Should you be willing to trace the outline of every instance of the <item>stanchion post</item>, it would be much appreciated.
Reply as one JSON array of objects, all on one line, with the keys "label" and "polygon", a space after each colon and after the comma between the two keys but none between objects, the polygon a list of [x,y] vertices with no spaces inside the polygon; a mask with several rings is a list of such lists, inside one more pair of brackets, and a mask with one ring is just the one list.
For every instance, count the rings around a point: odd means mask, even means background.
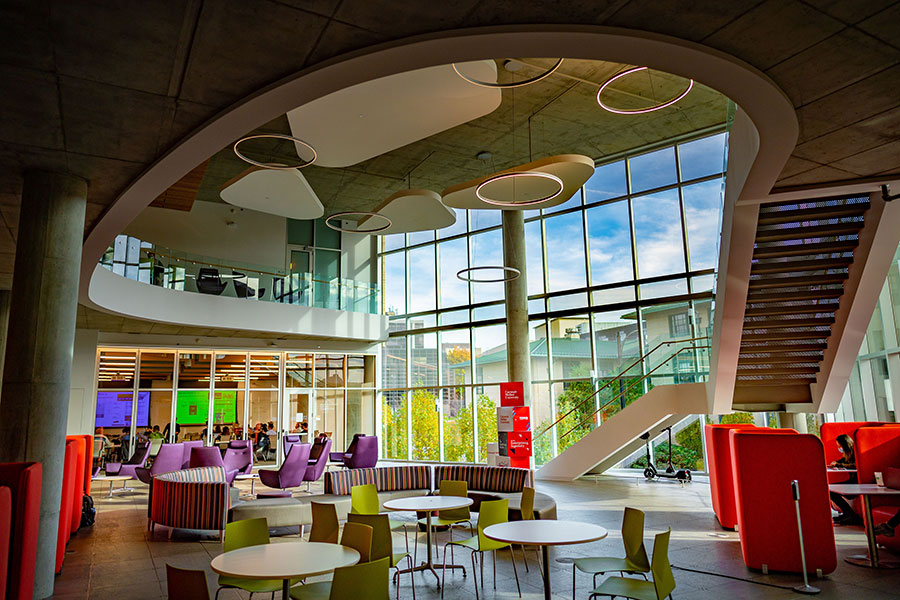
[{"label": "stanchion post", "polygon": [[801,560],[801,564],[804,583],[793,588],[798,593],[810,595],[818,594],[820,589],[809,585],[806,564],[801,518],[799,499],[799,484],[797,480],[793,480],[791,484],[793,500],[795,504],[798,528],[798,533],[800,545]]}]

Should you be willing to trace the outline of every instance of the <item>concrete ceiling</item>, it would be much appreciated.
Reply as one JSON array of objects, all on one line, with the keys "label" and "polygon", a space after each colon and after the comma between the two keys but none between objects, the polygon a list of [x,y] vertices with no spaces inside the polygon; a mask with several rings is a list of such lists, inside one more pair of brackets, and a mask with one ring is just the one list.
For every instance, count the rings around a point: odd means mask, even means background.
[{"label": "concrete ceiling", "polygon": [[[786,0],[682,3],[661,3],[650,0],[572,1],[564,4],[466,0],[448,3],[354,0],[260,0],[249,4],[217,0],[191,0],[175,4],[159,1],[125,0],[111,4],[52,0],[14,0],[0,4],[0,72],[5,88],[0,125],[0,287],[10,288],[23,169],[31,167],[73,172],[90,180],[86,230],[90,230],[103,212],[130,181],[192,130],[248,95],[299,70],[347,53],[412,35],[476,26],[552,23],[609,25],[670,35],[726,52],[766,72],[795,104],[801,130],[797,146],[776,184],[778,188],[823,184],[900,173],[900,95],[895,84],[900,76],[900,3],[884,0]],[[315,188],[339,189],[344,208],[364,205],[378,189],[380,201],[395,191],[412,165],[428,155],[414,144],[383,160],[381,156],[364,164],[359,183],[338,172],[307,174]],[[469,153],[474,143],[461,147],[449,138],[425,163],[452,165],[461,181],[484,169]],[[611,151],[607,135],[540,138],[533,120],[533,143],[544,153],[557,141],[568,151],[600,156]],[[493,143],[499,132],[474,129],[469,135]],[[557,101],[560,107],[578,98],[578,85]],[[496,116],[508,133],[511,120],[501,107]],[[430,186],[424,175],[413,174],[413,186]],[[651,135],[637,127],[637,141]],[[564,89],[566,84],[555,79],[546,83]],[[509,158],[498,149],[496,161]],[[287,122],[270,125],[284,130]],[[219,172],[210,164],[210,178]]]}]

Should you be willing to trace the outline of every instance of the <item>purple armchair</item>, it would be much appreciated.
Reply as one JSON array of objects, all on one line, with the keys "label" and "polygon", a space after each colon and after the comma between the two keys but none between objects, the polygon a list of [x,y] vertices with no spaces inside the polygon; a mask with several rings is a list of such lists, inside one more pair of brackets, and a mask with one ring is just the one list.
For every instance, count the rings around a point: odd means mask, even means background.
[{"label": "purple armchair", "polygon": [[308,459],[311,448],[309,444],[293,444],[279,470],[265,469],[259,469],[260,482],[268,487],[282,490],[299,486],[304,480],[308,466]]},{"label": "purple armchair", "polygon": [[107,462],[105,468],[106,475],[114,475],[129,476],[132,478],[136,478],[135,470],[140,467],[145,467],[149,456],[149,442],[139,443],[131,458],[125,462]]},{"label": "purple armchair", "polygon": [[229,442],[228,449],[226,449],[226,458],[229,450],[249,449],[249,462],[245,467],[240,470],[238,474],[248,474],[252,473],[254,453],[251,440],[233,440]]},{"label": "purple armchair", "polygon": [[284,455],[287,456],[292,445],[296,443],[302,443],[301,435],[297,434],[285,434],[282,439]]},{"label": "purple armchair", "polygon": [[358,438],[356,447],[352,455],[345,456],[343,460],[344,467],[351,469],[367,468],[376,466],[378,454],[378,436],[366,436]]},{"label": "purple armchair", "polygon": [[185,469],[189,468],[191,459],[192,449],[202,447],[204,445],[202,440],[197,440],[195,441],[187,441],[182,443],[184,452],[182,467],[180,468]]},{"label": "purple armchair", "polygon": [[252,471],[253,463],[253,453],[249,446],[241,448],[234,448],[230,447],[225,450],[223,460],[226,472],[234,471],[235,475],[240,474],[248,474]]},{"label": "purple armchair", "polygon": [[351,457],[356,448],[359,440],[365,436],[365,434],[355,433],[346,451],[344,452],[330,452],[329,462],[332,463],[343,466],[345,459]]},{"label": "purple armchair", "polygon": [[237,468],[230,470],[226,467],[221,453],[218,447],[196,447],[192,449],[189,468],[209,467],[216,466],[222,467],[225,471],[226,482],[230,484],[232,483],[238,472]]},{"label": "purple armchair", "polygon": [[160,474],[180,470],[182,467],[184,450],[182,444],[162,444],[154,461],[150,468],[140,467],[135,469],[135,473],[138,479],[145,483],[150,484],[153,477]]},{"label": "purple armchair", "polygon": [[308,461],[308,465],[303,480],[307,482],[307,492],[309,492],[311,482],[318,481],[324,472],[328,461],[330,448],[332,444],[332,440],[325,438],[322,444],[318,439],[314,443],[310,452],[310,458],[313,450],[318,450],[316,459],[314,461],[311,457]]}]

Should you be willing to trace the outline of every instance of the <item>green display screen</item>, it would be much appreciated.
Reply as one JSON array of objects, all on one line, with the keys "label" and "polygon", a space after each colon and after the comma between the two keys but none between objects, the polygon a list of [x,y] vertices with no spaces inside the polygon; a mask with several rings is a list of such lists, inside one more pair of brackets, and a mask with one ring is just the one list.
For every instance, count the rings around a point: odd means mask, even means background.
[{"label": "green display screen", "polygon": [[[177,397],[176,423],[180,425],[205,425],[207,421],[208,411],[209,392],[205,390],[178,390]],[[236,412],[237,394],[236,390],[215,391],[214,396],[213,424],[230,424],[236,422]]]}]

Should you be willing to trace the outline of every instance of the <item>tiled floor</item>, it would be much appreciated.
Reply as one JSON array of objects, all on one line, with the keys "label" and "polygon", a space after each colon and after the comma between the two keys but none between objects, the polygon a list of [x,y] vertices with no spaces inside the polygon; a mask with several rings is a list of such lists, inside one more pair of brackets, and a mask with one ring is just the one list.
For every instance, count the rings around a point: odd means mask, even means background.
[{"label": "tiled floor", "polygon": [[[702,599],[786,598],[796,596],[789,588],[800,582],[798,576],[762,575],[744,568],[736,534],[719,529],[710,508],[709,486],[700,480],[684,487],[672,482],[647,483],[642,479],[604,476],[596,480],[571,483],[538,483],[538,489],[557,498],[560,518],[594,522],[610,529],[609,538],[590,544],[551,549],[551,571],[554,596],[561,599],[572,598],[572,565],[555,562],[561,557],[622,554],[620,533],[622,508],[628,504],[646,512],[646,535],[649,550],[653,534],[668,527],[673,528],[670,556],[673,565],[751,580],[755,583],[675,569],[675,598]],[[70,542],[62,574],[57,578],[55,598],[107,598],[117,600],[166,598],[165,564],[207,570],[211,594],[216,590],[216,576],[209,570],[210,559],[221,552],[221,545],[214,537],[178,531],[169,542],[167,529],[159,526],[153,535],[146,531],[146,486],[134,481],[135,493],[106,498],[105,485],[94,491],[98,519],[93,527],[79,532]],[[823,590],[819,598],[847,598],[875,600],[900,597],[900,571],[877,571],[851,566],[841,560],[836,571],[825,579],[812,582]],[[485,569],[486,580],[482,598],[516,598],[516,588],[508,552],[498,557],[497,591],[492,590],[489,562]],[[528,552],[530,572],[526,573],[517,551],[523,598],[542,597],[541,577],[535,567],[534,552]],[[839,557],[865,550],[865,537],[860,529],[843,527],[836,530]],[[456,571],[448,579],[444,597],[451,600],[475,597],[472,579]],[[432,575],[416,575],[416,597],[427,600],[441,598]],[[590,590],[590,577],[579,573],[575,597],[585,600]],[[412,598],[409,575],[400,580],[400,598]],[[247,598],[247,594],[224,589],[219,599]],[[398,549],[402,544],[402,538],[395,539]]]}]

